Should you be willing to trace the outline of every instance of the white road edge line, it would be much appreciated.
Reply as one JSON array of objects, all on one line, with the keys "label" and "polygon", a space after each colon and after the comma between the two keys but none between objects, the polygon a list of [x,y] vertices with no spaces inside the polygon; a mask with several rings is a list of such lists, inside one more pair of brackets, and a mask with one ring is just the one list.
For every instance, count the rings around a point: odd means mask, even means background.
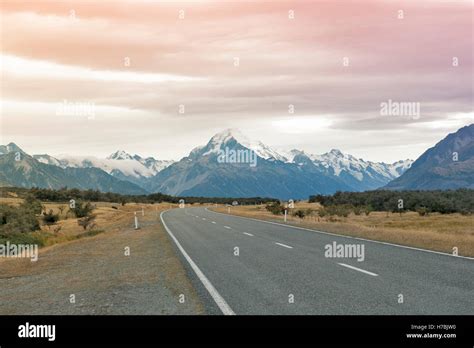
[{"label": "white road edge line", "polygon": [[290,249],[294,248],[292,246],[288,246],[288,245],[276,242],[274,242],[274,243],[283,247],[285,247]]},{"label": "white road edge line", "polygon": [[209,293],[213,299],[224,315],[235,315],[235,313],[230,307],[224,299],[219,293],[208,279],[191,258],[187,253],[173,234],[167,226],[163,218],[163,213],[167,211],[163,211],[160,215],[161,221],[167,232],[173,240],[197,276]]},{"label": "white road edge line", "polygon": [[361,269],[353,266],[342,263],[338,263],[339,265],[355,270],[360,272],[365,273],[372,276],[378,276],[378,274]]},{"label": "white road edge line", "polygon": [[287,227],[297,229],[323,234],[344,238],[360,240],[374,243],[387,245],[397,247],[419,251],[438,254],[451,257],[472,260],[474,260],[474,257],[462,256],[458,255],[456,256],[448,253],[419,248],[407,246],[386,242],[361,238],[357,237],[353,237],[345,235],[336,234],[328,232],[321,231],[313,229],[299,227],[291,225],[273,222],[252,218],[244,217],[236,215],[232,215],[213,211],[206,208],[204,209],[208,211],[217,214],[250,220]]},{"label": "white road edge line", "polygon": [[255,236],[253,234],[245,232],[242,233],[249,236]]}]

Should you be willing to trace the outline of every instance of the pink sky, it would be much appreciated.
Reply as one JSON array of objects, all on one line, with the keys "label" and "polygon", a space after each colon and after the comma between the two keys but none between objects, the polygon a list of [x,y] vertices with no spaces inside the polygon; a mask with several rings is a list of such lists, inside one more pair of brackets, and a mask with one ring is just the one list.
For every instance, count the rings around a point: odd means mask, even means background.
[{"label": "pink sky", "polygon": [[[415,158],[447,134],[474,121],[473,107],[472,28],[473,5],[471,1],[422,1],[283,1],[215,2],[105,1],[94,3],[90,1],[4,1],[1,5],[2,104],[1,143],[13,141],[30,153],[107,155],[119,148],[144,155],[178,159],[222,129],[232,127],[277,148],[299,148],[318,154],[335,147],[368,160],[393,161],[407,157]],[[421,113],[418,119],[380,115],[380,104],[389,100],[420,103]],[[64,101],[94,106],[94,118],[57,113],[58,107]],[[294,105],[294,114],[287,113],[289,104]],[[179,114],[179,105],[184,105],[185,113]],[[348,57],[349,65],[343,66],[343,58]],[[459,66],[453,66],[454,56],[459,61]],[[289,11],[294,11],[294,19],[289,18]]]}]

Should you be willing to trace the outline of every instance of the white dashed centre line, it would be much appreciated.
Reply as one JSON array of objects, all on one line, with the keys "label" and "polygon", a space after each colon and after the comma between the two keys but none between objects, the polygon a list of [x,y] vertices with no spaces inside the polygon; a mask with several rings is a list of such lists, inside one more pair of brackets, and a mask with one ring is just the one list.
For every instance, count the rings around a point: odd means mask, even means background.
[{"label": "white dashed centre line", "polygon": [[230,229],[232,228],[228,226],[224,226],[224,228],[229,229]]},{"label": "white dashed centre line", "polygon": [[214,221],[212,221],[212,224],[216,224],[216,222]]},{"label": "white dashed centre line", "polygon": [[378,276],[378,274],[373,273],[356,267],[342,263],[338,263],[339,265],[355,270],[363,273],[368,274],[372,276]]},{"label": "white dashed centre line", "polygon": [[286,248],[292,249],[293,247],[288,245],[276,242],[274,243],[276,244]]},{"label": "white dashed centre line", "polygon": [[245,232],[242,233],[249,236],[255,236],[253,234]]},{"label": "white dashed centre line", "polygon": [[207,220],[205,219],[207,218],[202,218],[203,221]]}]

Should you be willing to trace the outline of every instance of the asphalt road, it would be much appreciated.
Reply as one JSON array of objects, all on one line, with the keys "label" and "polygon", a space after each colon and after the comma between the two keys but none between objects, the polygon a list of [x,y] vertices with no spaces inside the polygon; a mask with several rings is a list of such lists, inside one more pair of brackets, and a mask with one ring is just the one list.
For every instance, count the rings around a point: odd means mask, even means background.
[{"label": "asphalt road", "polygon": [[[350,314],[434,314],[439,315],[474,314],[474,259],[465,258],[311,231],[213,212],[203,208],[183,208],[163,212],[161,217],[165,227],[185,260],[189,272],[210,313],[223,314],[331,314],[335,315]],[[364,261],[352,257],[338,258],[325,256],[326,246],[336,244],[359,244],[364,246]]]}]

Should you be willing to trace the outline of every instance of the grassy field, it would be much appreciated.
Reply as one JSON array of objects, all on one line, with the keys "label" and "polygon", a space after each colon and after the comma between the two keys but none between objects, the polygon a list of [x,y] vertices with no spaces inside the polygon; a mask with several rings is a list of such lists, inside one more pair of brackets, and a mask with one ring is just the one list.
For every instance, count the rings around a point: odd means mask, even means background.
[{"label": "grassy field", "polygon": [[[373,212],[368,217],[364,214],[358,215],[351,214],[347,217],[320,217],[315,214],[301,218],[289,215],[287,223],[302,227],[345,235],[387,242],[445,252],[452,253],[454,247],[458,248],[459,255],[474,256],[474,216],[466,216],[459,214],[431,214],[427,216],[422,216],[414,212],[408,212],[401,215],[395,213]],[[283,222],[283,216],[273,214],[265,209],[264,205],[240,206],[230,208],[230,214],[272,221]],[[311,209],[316,210],[321,206],[317,203],[299,202],[295,204],[293,211],[300,209]],[[228,213],[228,207],[219,206],[211,209],[219,212]]]},{"label": "grassy field", "polygon": [[[78,219],[68,212],[68,202],[62,203],[41,202],[46,212],[52,211],[60,216],[60,220],[55,224],[50,226],[41,224],[41,230],[33,232],[28,232],[34,239],[40,241],[42,246],[47,246],[96,235],[102,233],[111,231],[126,224],[133,226],[133,218],[135,210],[139,217],[141,214],[142,207],[148,216],[149,213],[156,214],[173,206],[169,204],[141,204],[129,203],[124,206],[115,203],[99,202],[93,202],[95,207],[93,214],[97,215],[94,228],[85,230],[78,224]],[[0,204],[6,204],[14,206],[18,206],[24,201],[19,198],[12,197],[10,198],[0,198]]]}]

